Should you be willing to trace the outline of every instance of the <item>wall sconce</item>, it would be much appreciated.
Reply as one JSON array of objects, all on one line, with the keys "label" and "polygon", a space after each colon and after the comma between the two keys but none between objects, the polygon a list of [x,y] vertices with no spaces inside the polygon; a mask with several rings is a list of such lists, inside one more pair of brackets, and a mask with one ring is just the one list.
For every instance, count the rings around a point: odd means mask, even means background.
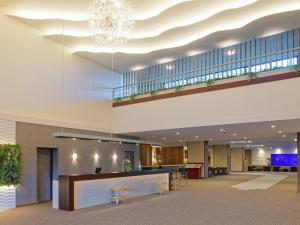
[{"label": "wall sconce", "polygon": [[72,160],[75,161],[76,161],[78,157],[77,153],[73,153],[72,156]]},{"label": "wall sconce", "polygon": [[116,161],[118,157],[116,153],[115,152],[112,156],[112,158],[115,162]]},{"label": "wall sconce", "polygon": [[94,160],[97,161],[98,161],[99,157],[99,155],[100,154],[96,153],[94,155]]}]

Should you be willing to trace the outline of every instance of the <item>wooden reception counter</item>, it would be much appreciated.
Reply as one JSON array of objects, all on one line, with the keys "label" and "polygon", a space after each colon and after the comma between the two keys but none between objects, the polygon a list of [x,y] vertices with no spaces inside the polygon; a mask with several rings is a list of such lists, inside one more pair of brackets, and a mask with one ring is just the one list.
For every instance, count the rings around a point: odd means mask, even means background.
[{"label": "wooden reception counter", "polygon": [[81,208],[89,207],[97,205],[106,204],[111,202],[111,189],[120,186],[129,188],[126,194],[129,198],[152,194],[156,193],[156,187],[159,186],[165,185],[164,189],[170,190],[171,180],[171,170],[167,169],[154,169],[156,170],[151,170],[127,173],[114,173],[96,174],[74,175],[59,175],[59,209],[70,211]]}]

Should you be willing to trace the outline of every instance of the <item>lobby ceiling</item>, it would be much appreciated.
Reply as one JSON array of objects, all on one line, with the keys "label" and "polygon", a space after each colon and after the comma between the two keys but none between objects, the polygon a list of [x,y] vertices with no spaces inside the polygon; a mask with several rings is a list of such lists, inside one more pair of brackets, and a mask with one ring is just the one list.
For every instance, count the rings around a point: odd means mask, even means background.
[{"label": "lobby ceiling", "polygon": [[[133,37],[125,46],[114,46],[115,69],[120,72],[125,72],[140,69],[155,64],[171,61],[177,58],[200,53],[209,49],[233,45],[247,39],[269,35],[300,26],[300,0],[214,0],[210,1],[204,0],[131,0],[134,12],[134,17],[137,21]],[[43,0],[39,1],[33,0],[1,0],[0,5],[6,14],[38,30],[43,37],[64,44],[73,53],[110,68],[112,48],[105,46],[100,46],[91,39],[86,19],[86,10],[91,0],[74,0],[70,1],[52,0]]]},{"label": "lobby ceiling", "polygon": [[287,146],[292,146],[296,147],[296,133],[299,132],[300,123],[300,119],[290,119],[292,120],[272,121],[260,122],[252,123],[230,124],[214,126],[192,127],[176,129],[150,131],[131,133],[126,133],[126,135],[137,136],[144,140],[159,141],[166,144],[179,145],[193,141],[202,141],[207,140],[211,145],[229,144],[232,146],[238,147],[253,148],[253,149],[263,147],[275,148]]}]

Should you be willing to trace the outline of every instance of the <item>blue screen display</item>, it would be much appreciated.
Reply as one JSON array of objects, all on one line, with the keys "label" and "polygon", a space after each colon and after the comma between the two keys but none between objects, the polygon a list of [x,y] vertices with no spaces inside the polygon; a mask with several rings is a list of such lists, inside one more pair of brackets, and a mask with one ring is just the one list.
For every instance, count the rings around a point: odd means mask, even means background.
[{"label": "blue screen display", "polygon": [[297,158],[297,154],[271,154],[271,165],[274,166],[290,166],[297,167],[298,164],[296,163],[298,162]]}]

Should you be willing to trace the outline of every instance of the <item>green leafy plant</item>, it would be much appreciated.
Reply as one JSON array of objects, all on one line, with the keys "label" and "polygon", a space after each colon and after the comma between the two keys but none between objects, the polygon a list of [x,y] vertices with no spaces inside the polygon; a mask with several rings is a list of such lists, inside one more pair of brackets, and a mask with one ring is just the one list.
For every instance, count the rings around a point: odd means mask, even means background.
[{"label": "green leafy plant", "polygon": [[0,145],[0,185],[8,186],[12,185],[16,186],[16,185],[20,184],[21,180],[20,164],[21,156],[21,149],[19,145],[13,145],[8,144],[4,145]]},{"label": "green leafy plant", "polygon": [[292,70],[297,73],[300,73],[300,65],[296,65],[292,67]]},{"label": "green leafy plant", "polygon": [[154,96],[158,93],[155,91],[150,91],[150,95],[153,96]]},{"label": "green leafy plant", "polygon": [[139,94],[131,94],[130,96],[130,100],[134,100],[138,95]]},{"label": "green leafy plant", "polygon": [[119,97],[114,100],[117,102],[118,102],[122,101],[122,97]]},{"label": "green leafy plant", "polygon": [[183,88],[181,87],[183,86],[179,85],[174,88],[175,92],[177,92],[181,90]]},{"label": "green leafy plant", "polygon": [[251,72],[250,72],[246,74],[248,76],[249,80],[254,80],[258,78],[257,75],[257,73]]},{"label": "green leafy plant", "polygon": [[208,89],[212,89],[215,83],[215,80],[213,79],[209,79],[206,81],[206,85]]}]

